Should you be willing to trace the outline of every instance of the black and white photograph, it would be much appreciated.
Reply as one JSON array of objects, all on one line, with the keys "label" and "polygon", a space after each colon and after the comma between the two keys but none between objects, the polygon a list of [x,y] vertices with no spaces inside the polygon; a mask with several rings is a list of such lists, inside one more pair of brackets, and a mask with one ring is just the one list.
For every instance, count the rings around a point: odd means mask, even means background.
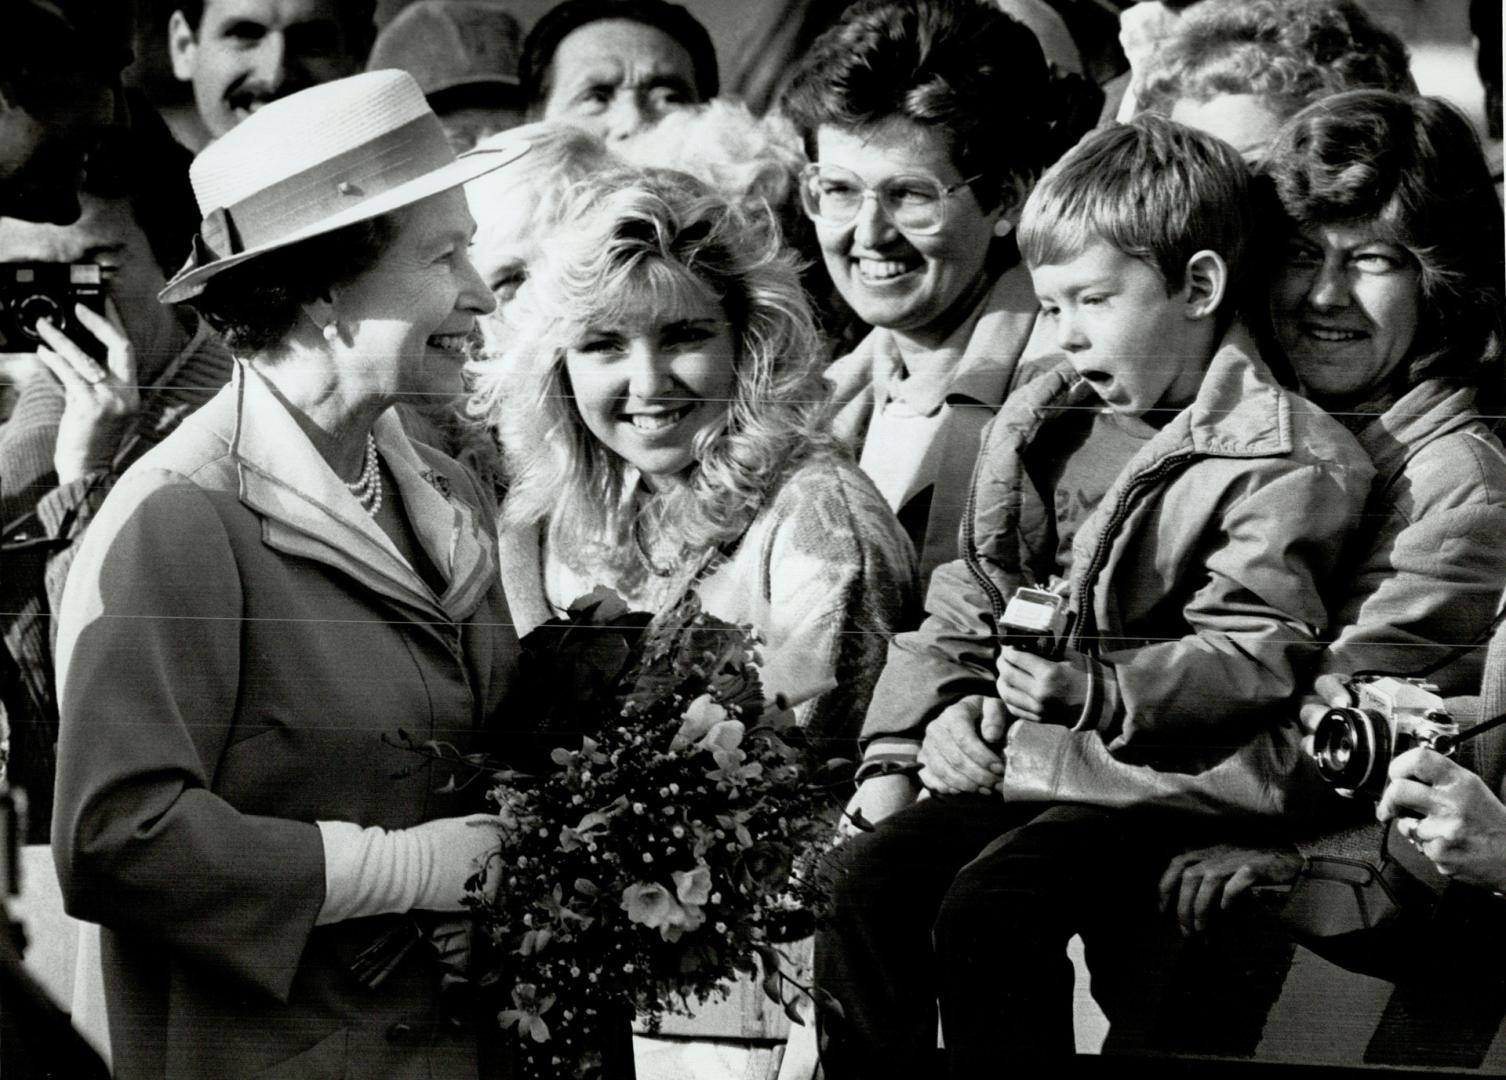
[{"label": "black and white photograph", "polygon": [[1492,0],[0,0],[0,1072],[9,1080],[1022,1080],[1035,1077],[1506,1078],[1506,224],[1502,153],[1503,5]]}]

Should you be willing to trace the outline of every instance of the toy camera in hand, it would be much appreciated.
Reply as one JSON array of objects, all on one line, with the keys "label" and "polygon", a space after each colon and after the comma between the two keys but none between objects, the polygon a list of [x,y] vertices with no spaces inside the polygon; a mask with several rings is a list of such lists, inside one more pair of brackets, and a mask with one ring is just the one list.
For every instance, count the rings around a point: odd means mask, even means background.
[{"label": "toy camera in hand", "polygon": [[1391,759],[1420,744],[1446,755],[1452,753],[1460,728],[1445,708],[1435,686],[1416,679],[1382,676],[1355,677],[1351,685],[1356,695],[1356,706],[1329,709],[1320,720],[1315,731],[1313,752],[1320,774],[1344,796],[1362,794],[1378,799],[1386,784]]},{"label": "toy camera in hand", "polygon": [[92,334],[79,325],[74,313],[75,304],[81,304],[103,314],[105,298],[101,267],[94,263],[0,263],[0,352],[34,352],[42,343],[36,324],[39,319],[46,318],[97,360],[103,357],[105,349]]},{"label": "toy camera in hand", "polygon": [[1065,637],[1069,617],[1067,600],[1054,592],[1021,586],[1008,601],[1000,621],[1000,632],[1002,643],[1049,659],[1055,658]]}]

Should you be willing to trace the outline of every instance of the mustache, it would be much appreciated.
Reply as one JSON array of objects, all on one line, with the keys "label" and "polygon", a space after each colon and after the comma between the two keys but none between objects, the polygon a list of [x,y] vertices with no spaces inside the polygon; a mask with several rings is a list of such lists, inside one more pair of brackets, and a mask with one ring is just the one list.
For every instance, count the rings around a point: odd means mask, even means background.
[{"label": "mustache", "polygon": [[224,99],[228,105],[235,109],[250,110],[252,106],[260,106],[311,86],[312,82],[305,78],[296,78],[288,77],[274,85],[263,80],[245,81],[233,84],[225,93]]}]

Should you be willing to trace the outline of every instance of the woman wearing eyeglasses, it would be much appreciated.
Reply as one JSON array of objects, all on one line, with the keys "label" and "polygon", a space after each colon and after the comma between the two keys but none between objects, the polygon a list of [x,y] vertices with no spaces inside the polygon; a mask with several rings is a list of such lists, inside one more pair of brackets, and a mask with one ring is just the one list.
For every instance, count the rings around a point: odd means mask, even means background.
[{"label": "woman wearing eyeglasses", "polygon": [[1041,51],[1031,31],[982,0],[861,0],[814,44],[785,98],[784,109],[802,131],[812,163],[802,177],[801,200],[816,229],[826,267],[839,293],[872,330],[851,353],[832,364],[825,374],[834,387],[834,429],[850,446],[902,522],[918,551],[923,583],[936,565],[956,557],[956,537],[981,431],[1016,380],[1017,365],[1033,329],[1038,304],[1010,233],[1015,216],[1046,158],[1047,126],[1041,116],[1050,91]]}]

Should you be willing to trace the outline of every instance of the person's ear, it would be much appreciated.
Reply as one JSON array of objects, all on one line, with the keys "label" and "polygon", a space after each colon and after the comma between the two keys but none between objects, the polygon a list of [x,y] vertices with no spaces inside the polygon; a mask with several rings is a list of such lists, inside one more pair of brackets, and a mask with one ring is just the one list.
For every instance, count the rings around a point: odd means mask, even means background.
[{"label": "person's ear", "polygon": [[168,26],[168,51],[174,76],[180,81],[192,81],[196,66],[197,40],[196,33],[181,10],[175,10],[171,15]]},{"label": "person's ear", "polygon": [[1214,316],[1218,311],[1225,297],[1228,286],[1228,268],[1222,257],[1213,251],[1204,249],[1195,253],[1187,262],[1181,298],[1186,316],[1190,319],[1202,319]]},{"label": "person's ear", "polygon": [[341,328],[336,315],[334,297],[327,293],[322,296],[304,303],[302,308],[309,322],[320,331],[324,339],[332,344],[341,337]]},{"label": "person's ear", "polygon": [[1006,179],[1001,192],[1000,201],[994,212],[996,216],[993,225],[993,234],[998,238],[1008,235],[1018,223],[1021,212],[1033,184],[1029,177],[1016,174]]}]

